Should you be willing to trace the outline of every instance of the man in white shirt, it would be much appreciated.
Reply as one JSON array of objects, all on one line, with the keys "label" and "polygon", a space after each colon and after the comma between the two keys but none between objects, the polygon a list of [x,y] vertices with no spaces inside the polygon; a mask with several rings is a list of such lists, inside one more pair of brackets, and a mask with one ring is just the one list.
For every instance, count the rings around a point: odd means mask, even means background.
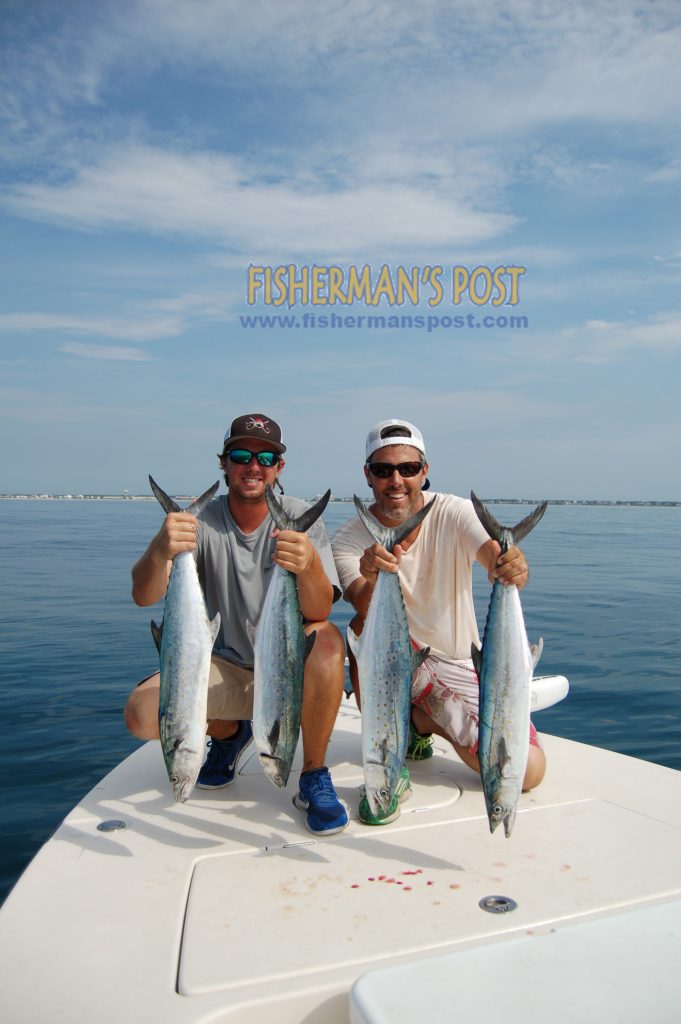
[{"label": "man in white shirt", "polygon": [[[375,541],[357,517],[342,525],[332,539],[332,548],[344,597],[357,612],[350,625],[356,635],[361,634],[379,571],[399,572],[411,638],[416,648],[430,647],[430,653],[412,679],[412,711],[409,756],[416,761],[432,756],[432,732],[448,739],[464,762],[478,772],[478,680],[471,659],[471,644],[480,645],[472,594],[472,564],[477,560],[487,572],[491,583],[496,580],[523,588],[529,578],[524,552],[514,546],[501,556],[499,544],[488,537],[469,500],[446,494],[425,495],[428,468],[424,440],[418,428],[404,420],[393,419],[380,422],[367,435],[364,473],[375,498],[369,512],[384,526],[394,528],[415,515],[428,501],[434,504],[429,514],[391,553]],[[399,816],[399,802],[411,794],[406,768],[388,812],[372,813],[364,796],[360,803],[360,819],[366,824],[386,824]],[[534,729],[530,722],[530,745],[524,788],[529,790],[539,784],[545,772],[545,758]],[[350,654],[351,680],[359,703],[361,686],[354,658]]]}]

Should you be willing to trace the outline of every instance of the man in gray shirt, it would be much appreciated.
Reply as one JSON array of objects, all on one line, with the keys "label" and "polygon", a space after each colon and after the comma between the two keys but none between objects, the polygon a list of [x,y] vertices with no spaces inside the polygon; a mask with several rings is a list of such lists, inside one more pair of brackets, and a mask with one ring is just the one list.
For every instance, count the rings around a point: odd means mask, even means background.
[{"label": "man in gray shirt", "polygon": [[[254,651],[247,623],[256,625],[275,563],[294,574],[306,633],[316,631],[316,640],[305,665],[302,716],[303,768],[294,805],[305,812],[308,830],[321,835],[336,834],[348,825],[347,810],[337,797],[324,758],[343,692],[344,676],[344,643],[336,627],[327,620],[333,603],[341,594],[326,529],[319,519],[307,533],[276,531],[265,499],[265,486],[275,487],[284,465],[281,429],[270,417],[258,413],[236,417],[226,435],[220,460],[229,494],[213,499],[198,519],[183,512],[171,513],[132,570],[132,596],[138,606],[150,606],[165,597],[173,557],[183,551],[196,551],[197,567],[210,620],[219,611],[221,622],[214,646],[210,672],[207,731],[212,741],[196,785],[212,789],[233,784],[241,757],[252,740],[253,675]],[[133,689],[125,709],[126,725],[135,736],[144,739],[158,738],[159,673],[155,674]],[[298,515],[308,506],[298,499],[281,496],[286,513]]]}]

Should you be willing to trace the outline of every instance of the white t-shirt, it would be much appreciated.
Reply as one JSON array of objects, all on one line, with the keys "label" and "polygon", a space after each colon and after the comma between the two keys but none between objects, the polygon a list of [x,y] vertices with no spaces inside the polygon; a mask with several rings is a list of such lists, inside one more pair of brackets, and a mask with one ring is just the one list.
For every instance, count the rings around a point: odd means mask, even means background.
[{"label": "white t-shirt", "polygon": [[[433,502],[434,506],[423,522],[416,540],[402,557],[399,574],[411,635],[420,646],[429,646],[434,655],[449,660],[470,659],[472,642],[480,643],[472,595],[472,565],[481,546],[490,539],[477,517],[471,501],[451,494],[423,495],[426,503]],[[364,550],[375,542],[359,518],[353,518],[338,529],[332,539],[332,548],[341,585],[345,595],[349,586],[360,577],[359,562]]]}]

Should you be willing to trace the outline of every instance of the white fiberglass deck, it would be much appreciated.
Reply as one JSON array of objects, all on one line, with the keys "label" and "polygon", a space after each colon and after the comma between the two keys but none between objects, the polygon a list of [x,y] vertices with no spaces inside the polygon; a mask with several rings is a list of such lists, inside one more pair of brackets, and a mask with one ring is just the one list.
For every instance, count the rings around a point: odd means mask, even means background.
[{"label": "white fiberglass deck", "polygon": [[[350,1019],[350,988],[358,978],[379,968],[428,969],[434,958],[447,954],[462,999],[477,973],[456,967],[493,954],[499,941],[542,963],[542,937],[558,935],[568,949],[578,927],[605,919],[610,928],[633,918],[625,911],[668,904],[672,917],[681,897],[681,773],[545,735],[549,769],[542,787],[522,797],[512,838],[489,833],[479,781],[442,741],[433,760],[410,766],[414,794],[395,824],[370,829],[356,822],[357,788],[361,782],[359,716],[351,702],[343,703],[328,757],[336,787],[354,815],[348,830],[323,840],[310,835],[292,804],[296,771],[286,791],[278,791],[265,777],[253,752],[232,788],[213,794],[197,790],[187,805],[173,804],[158,744],[148,743],[115,770],[81,802],[38,855],[0,912],[0,999],[4,1018],[18,1024],[47,1020],[250,1022],[329,1024]],[[382,1021],[381,970],[357,986],[366,1003],[352,1003],[355,1020]],[[578,946],[596,961],[607,959],[609,943],[587,928]],[[501,894],[517,901],[514,912],[494,915],[479,909],[480,899]],[[680,949],[667,936],[657,953],[672,979]],[[102,834],[96,826],[105,819],[124,819],[126,830]],[[624,974],[620,984],[646,985],[646,978]],[[542,987],[542,971],[535,972],[527,998]],[[656,987],[651,984],[650,1015],[655,1016]],[[676,912],[674,935],[681,936],[681,915]],[[565,964],[569,987],[579,982]],[[433,1011],[440,1006],[433,987]]]}]

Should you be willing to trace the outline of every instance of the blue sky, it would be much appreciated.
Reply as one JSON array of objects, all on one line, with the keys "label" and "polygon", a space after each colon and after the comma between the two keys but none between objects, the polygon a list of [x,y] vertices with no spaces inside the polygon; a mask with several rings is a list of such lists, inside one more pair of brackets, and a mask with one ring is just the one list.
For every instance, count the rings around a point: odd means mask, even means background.
[{"label": "blue sky", "polygon": [[[1,410],[4,436],[0,492],[147,492],[149,471],[168,491],[197,493],[218,478],[215,454],[233,416],[262,410],[282,423],[289,450],[285,476],[288,493],[363,493],[363,440],[373,421],[396,415],[413,420],[426,436],[434,488],[489,496],[680,499],[681,253],[681,7],[678,3],[428,0],[420,2],[257,0],[118,0],[110,2],[11,0],[3,4],[2,275],[0,321]],[[524,266],[516,306],[450,302],[417,306],[272,307],[246,304],[247,270],[249,265],[426,268]],[[523,316],[522,327],[246,327],[241,315],[330,315]]]}]

